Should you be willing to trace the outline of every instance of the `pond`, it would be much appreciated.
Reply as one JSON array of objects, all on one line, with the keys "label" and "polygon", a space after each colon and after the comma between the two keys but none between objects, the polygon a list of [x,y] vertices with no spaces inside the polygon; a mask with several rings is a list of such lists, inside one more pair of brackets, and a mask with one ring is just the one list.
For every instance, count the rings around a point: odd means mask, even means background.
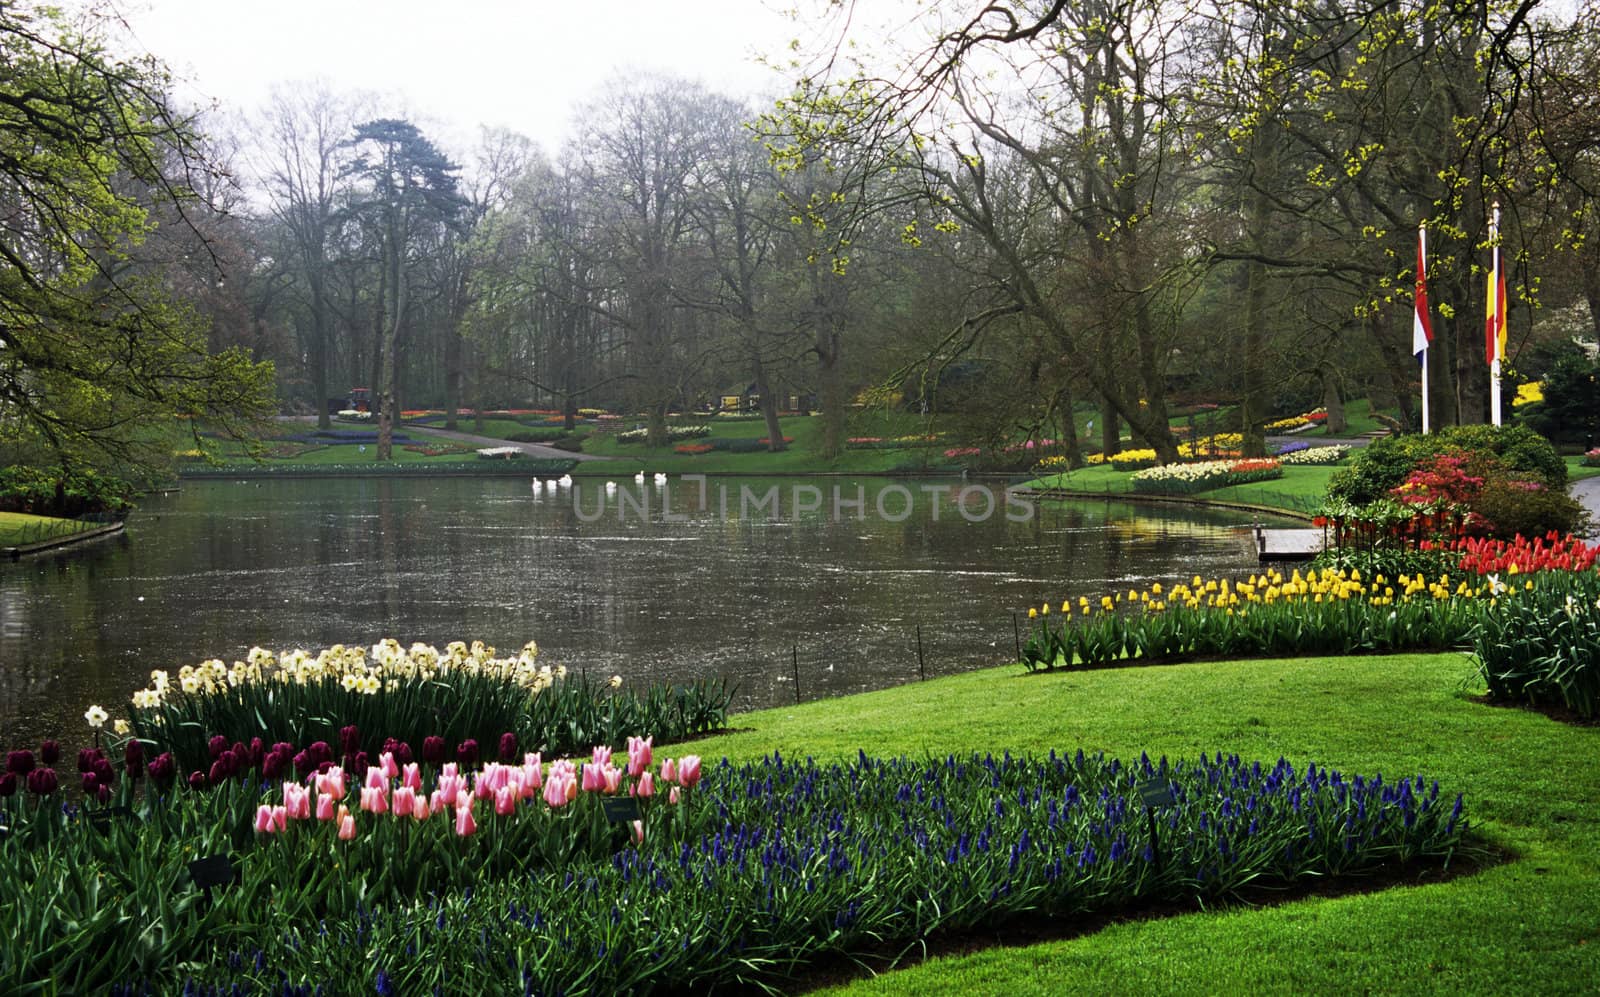
[{"label": "pond", "polygon": [[723,675],[736,685],[739,710],[845,694],[1016,660],[1012,617],[1031,605],[1200,574],[1253,570],[1250,515],[1190,507],[1098,501],[1008,504],[1002,487],[920,479],[731,479],[619,482],[535,487],[527,479],[192,481],[176,492],[147,500],[120,538],[78,551],[0,566],[0,727],[6,748],[57,735],[80,738],[83,710],[94,701],[118,714],[152,669],[241,657],[252,646],[317,649],[335,643],[485,641],[507,651],[537,639],[543,660],[636,683]]}]

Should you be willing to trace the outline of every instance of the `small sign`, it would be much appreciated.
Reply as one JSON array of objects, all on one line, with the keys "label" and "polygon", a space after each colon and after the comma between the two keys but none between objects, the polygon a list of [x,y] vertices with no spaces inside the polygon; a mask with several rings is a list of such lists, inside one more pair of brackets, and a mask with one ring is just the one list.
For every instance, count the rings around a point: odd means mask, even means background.
[{"label": "small sign", "polygon": [[612,823],[623,823],[641,819],[640,807],[636,797],[626,796],[602,798],[602,806],[607,820]]},{"label": "small sign", "polygon": [[1161,807],[1174,805],[1176,801],[1170,785],[1166,780],[1156,779],[1141,783],[1137,788],[1143,803],[1149,807]]},{"label": "small sign", "polygon": [[208,892],[213,887],[232,883],[235,877],[235,871],[227,854],[218,854],[197,859],[190,862],[188,866],[193,884]]}]

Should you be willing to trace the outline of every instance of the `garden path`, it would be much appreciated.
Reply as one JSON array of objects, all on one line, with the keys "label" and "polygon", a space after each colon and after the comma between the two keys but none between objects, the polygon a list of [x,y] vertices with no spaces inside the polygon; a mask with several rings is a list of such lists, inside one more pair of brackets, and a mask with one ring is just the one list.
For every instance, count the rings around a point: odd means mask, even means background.
[{"label": "garden path", "polygon": [[1593,535],[1600,527],[1600,476],[1577,481],[1570,486],[1570,494],[1584,507],[1591,519],[1590,534]]},{"label": "garden path", "polygon": [[611,460],[609,457],[570,452],[549,446],[535,443],[517,443],[455,431],[416,426],[408,424],[404,428],[405,433],[446,439],[481,447],[516,447],[531,457],[551,459],[573,459],[581,461]]}]

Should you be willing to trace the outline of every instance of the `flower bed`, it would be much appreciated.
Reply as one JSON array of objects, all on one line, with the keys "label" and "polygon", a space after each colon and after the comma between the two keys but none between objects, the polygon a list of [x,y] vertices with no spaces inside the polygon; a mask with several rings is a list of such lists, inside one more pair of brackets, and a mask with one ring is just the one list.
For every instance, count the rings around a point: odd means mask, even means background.
[{"label": "flower bed", "polygon": [[1589,467],[1600,467],[1600,447],[1586,451],[1583,457],[1583,465]]},{"label": "flower bed", "polygon": [[1567,708],[1581,720],[1600,718],[1600,574],[1588,569],[1575,572],[1544,572],[1520,586],[1490,574],[1488,584],[1495,596],[1495,611],[1481,614],[1471,635],[1480,672],[1494,700]]},{"label": "flower bed", "polygon": [[1270,459],[1212,461],[1165,465],[1140,470],[1134,473],[1130,479],[1135,491],[1155,494],[1186,495],[1225,486],[1281,478],[1283,471],[1278,461]]},{"label": "flower bed", "polygon": [[513,460],[525,458],[526,454],[519,447],[511,446],[503,446],[501,447],[481,448],[476,450],[476,454],[479,459],[494,460]]},{"label": "flower bed", "polygon": [[[706,437],[712,433],[709,425],[666,426],[667,442],[672,443],[682,440]],[[617,433],[616,438],[619,443],[643,443],[648,441],[648,428],[638,428]]]},{"label": "flower bed", "polygon": [[1279,451],[1279,460],[1285,464],[1301,466],[1323,466],[1336,464],[1347,456],[1349,448],[1342,445],[1326,447],[1309,448],[1302,444],[1297,449],[1291,450],[1287,448]]},{"label": "flower bed", "polygon": [[683,444],[675,447],[674,452],[683,454],[696,455],[712,452],[715,448],[712,444]]},{"label": "flower bed", "polygon": [[259,648],[230,666],[215,659],[181,669],[175,680],[164,670],[153,671],[151,686],[133,694],[131,729],[153,751],[172,751],[184,771],[208,771],[219,755],[216,735],[226,744],[256,738],[305,746],[318,742],[340,744],[347,726],[369,733],[364,741],[349,750],[376,756],[384,738],[421,747],[427,738],[438,737],[448,745],[495,742],[509,731],[530,751],[570,751],[595,742],[620,743],[625,736],[652,732],[675,740],[721,727],[730,695],[719,680],[636,692],[569,673],[565,668],[538,664],[532,642],[511,657],[501,657],[480,642],[450,644],[443,652],[421,643],[406,649],[391,639],[366,648],[335,645],[314,655],[300,650],[277,653]]},{"label": "flower bed", "polygon": [[1464,643],[1489,601],[1489,585],[1481,580],[1403,575],[1395,579],[1329,569],[1287,576],[1272,570],[1239,582],[1194,579],[1165,591],[1158,582],[1147,591],[1103,596],[1096,607],[1084,596],[1075,607],[1063,602],[1060,615],[1052,616],[1049,605],[1028,610],[1033,630],[1022,649],[1024,664],[1031,669],[1201,655],[1249,656],[1447,649]]},{"label": "flower bed", "polygon": [[[1236,756],[1124,763],[1097,755],[857,759],[847,764],[798,763],[775,756],[744,765],[691,766],[684,757],[671,777],[647,759],[636,769],[637,742],[618,786],[660,776],[640,804],[640,824],[605,822],[600,789],[583,789],[582,778],[614,767],[609,760],[505,766],[479,773],[469,789],[463,772],[380,767],[363,812],[331,771],[294,781],[265,800],[250,782],[203,794],[150,794],[136,804],[138,818],[93,832],[84,812],[24,803],[24,831],[0,843],[0,895],[14,939],[0,965],[0,990],[22,991],[46,982],[73,992],[293,992],[375,990],[380,993],[687,992],[772,986],[820,956],[861,954],[950,932],[994,930],[1015,919],[1070,918],[1157,904],[1206,905],[1242,891],[1365,872],[1395,862],[1448,860],[1467,831],[1463,802],[1421,776],[1345,775],[1322,766],[1250,763]],[[185,865],[190,855],[233,852],[232,874],[201,901]],[[27,847],[34,824],[50,828],[50,847]],[[1140,787],[1171,795],[1169,804],[1145,805]],[[393,814],[404,789],[408,816]]]}]

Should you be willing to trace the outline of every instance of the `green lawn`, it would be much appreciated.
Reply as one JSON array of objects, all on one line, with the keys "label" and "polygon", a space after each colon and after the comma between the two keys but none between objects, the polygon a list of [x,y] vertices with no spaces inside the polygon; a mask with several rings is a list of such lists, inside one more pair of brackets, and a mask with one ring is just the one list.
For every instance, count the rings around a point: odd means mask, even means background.
[{"label": "green lawn", "polygon": [[[1306,439],[1314,439],[1320,437],[1336,436],[1340,438],[1352,438],[1371,431],[1386,430],[1386,426],[1373,417],[1370,401],[1365,398],[1347,400],[1345,405],[1346,427],[1341,433],[1333,434],[1322,428],[1315,429],[1296,435]],[[1399,414],[1397,409],[1381,409],[1382,414],[1397,418]]]},{"label": "green lawn", "polygon": [[[1289,465],[1284,467],[1284,476],[1280,479],[1229,486],[1198,493],[1196,500],[1228,502],[1260,506],[1304,515],[1312,513],[1321,505],[1328,481],[1338,466],[1303,466]],[[1074,493],[1099,495],[1132,493],[1131,471],[1121,471],[1103,465],[1082,468],[1063,474],[1044,477],[1033,483],[1034,487],[1058,489]]]},{"label": "green lawn", "polygon": [[1585,466],[1583,462],[1584,458],[1580,456],[1568,456],[1564,458],[1567,465],[1569,480],[1574,481],[1600,476],[1600,466]]},{"label": "green lawn", "polygon": [[91,528],[96,524],[64,519],[13,512],[0,512],[0,547],[20,546],[71,534]]},{"label": "green lawn", "polygon": [[1531,712],[1484,706],[1468,698],[1481,688],[1465,656],[1439,654],[1204,663],[1025,676],[1018,667],[986,670],[875,693],[735,716],[733,733],[694,744],[702,756],[747,759],[773,752],[824,759],[903,753],[1097,751],[1133,760],[1143,751],[1176,759],[1223,751],[1268,764],[1283,755],[1300,767],[1311,761],[1363,776],[1425,773],[1449,793],[1465,792],[1468,816],[1482,841],[1515,857],[1446,882],[1416,882],[1375,892],[1298,899],[1275,906],[1226,908],[1098,925],[1077,937],[959,952],[877,977],[837,986],[829,993],[954,994],[985,993],[1589,993],[1600,974],[1600,798],[1594,775],[1600,728],[1568,726]]},{"label": "green lawn", "polygon": [[[673,420],[685,424],[707,424],[713,429],[710,438],[688,440],[662,448],[648,448],[641,444],[619,442],[613,433],[593,433],[585,442],[584,453],[615,458],[607,462],[586,462],[573,471],[574,475],[625,476],[639,471],[684,474],[885,473],[904,470],[959,469],[959,462],[943,457],[944,450],[960,444],[941,440],[933,446],[884,449],[847,449],[831,462],[820,458],[822,422],[818,417],[793,416],[781,419],[783,434],[793,440],[785,451],[736,453],[717,450],[702,454],[678,454],[674,447],[717,439],[765,439],[765,423],[758,419]],[[846,426],[846,437],[873,437],[886,439],[925,432],[920,419],[907,413],[872,413],[853,417]]]}]

